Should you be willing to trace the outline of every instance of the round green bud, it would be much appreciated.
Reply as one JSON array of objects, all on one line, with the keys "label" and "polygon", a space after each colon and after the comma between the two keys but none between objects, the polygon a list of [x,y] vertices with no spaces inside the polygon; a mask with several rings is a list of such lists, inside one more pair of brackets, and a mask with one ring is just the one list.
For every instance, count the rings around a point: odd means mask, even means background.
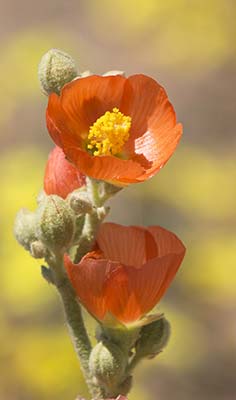
[{"label": "round green bud", "polygon": [[38,210],[38,227],[37,231],[39,240],[49,249],[54,252],[58,252],[59,251],[64,252],[71,244],[73,240],[74,232],[74,214],[72,210],[67,203],[60,197],[56,195],[49,195],[46,199],[40,206]]},{"label": "round green bud", "polygon": [[89,362],[89,366],[90,370],[99,383],[108,387],[111,387],[117,384],[121,381],[127,364],[127,360],[125,355],[118,346],[111,342],[107,341],[103,341],[98,343],[93,349],[90,356]]},{"label": "round green bud", "polygon": [[141,358],[152,358],[163,350],[167,346],[170,335],[170,323],[164,318],[160,319],[155,321],[147,325],[143,326],[140,332],[140,336],[135,345],[136,350],[136,354]]},{"label": "round green bud", "polygon": [[15,220],[14,227],[14,234],[17,240],[26,250],[30,251],[30,249],[31,243],[37,240],[36,230],[37,226],[37,221],[36,214],[26,209],[21,209],[18,213]]},{"label": "round green bud", "polygon": [[78,76],[77,68],[75,62],[71,56],[64,52],[60,50],[56,49],[51,49],[43,56],[40,62],[38,70],[38,75],[40,83],[41,88],[44,94],[48,95],[53,92],[59,94],[63,86],[67,83],[71,81]]}]

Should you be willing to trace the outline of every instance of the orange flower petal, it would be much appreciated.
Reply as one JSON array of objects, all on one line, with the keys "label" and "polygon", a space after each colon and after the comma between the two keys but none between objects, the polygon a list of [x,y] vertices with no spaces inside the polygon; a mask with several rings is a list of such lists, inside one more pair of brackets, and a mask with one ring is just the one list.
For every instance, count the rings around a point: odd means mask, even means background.
[{"label": "orange flower petal", "polygon": [[158,247],[158,255],[161,257],[166,255],[167,254],[175,254],[179,255],[184,256],[186,250],[185,247],[179,238],[173,233],[159,226],[150,226],[146,229],[151,233],[155,240]]},{"label": "orange flower petal", "polygon": [[47,195],[56,194],[62,198],[66,198],[68,194],[84,185],[85,183],[85,176],[73,165],[67,161],[63,152],[60,147],[56,146],[50,153],[46,166],[44,178],[44,189]]},{"label": "orange flower petal", "polygon": [[76,146],[70,146],[66,143],[65,145],[66,139],[63,139],[63,149],[67,156],[71,161],[75,165],[85,174],[91,177],[112,182],[113,181],[119,182],[122,184],[127,184],[133,182],[138,182],[138,178],[145,172],[143,167],[139,163],[132,160],[122,160],[116,157],[112,156],[92,156],[87,152],[80,149]]},{"label": "orange flower petal", "polygon": [[180,140],[182,133],[182,124],[177,124],[176,126],[166,131],[164,126],[158,130],[158,128],[151,128],[154,129],[147,132],[142,138],[138,138],[136,142],[136,151],[140,151],[140,153],[146,157],[151,161],[152,159],[152,166],[146,169],[145,173],[138,178],[140,182],[145,180],[151,177],[157,173],[166,163],[169,159],[173,153]]},{"label": "orange flower petal", "polygon": [[[123,267],[113,272],[110,276],[106,283],[104,294],[106,298],[107,306],[110,313],[121,322],[125,323],[137,320],[142,316],[142,312],[140,308],[139,300],[135,293],[132,289],[132,284],[130,281],[131,276],[130,276],[128,267]],[[129,267],[136,273],[139,273],[140,271],[133,267]]]},{"label": "orange flower petal", "polygon": [[[168,160],[173,153],[179,141],[182,134],[182,124],[176,124],[176,117],[174,109],[170,102],[164,89],[157,82],[150,78],[143,75],[135,75],[128,78],[133,90],[133,98],[129,105],[128,113],[132,118],[132,133],[125,147],[128,152],[132,154],[136,154],[136,160],[138,160],[137,155],[144,157],[144,166],[149,161],[150,165],[144,168],[148,171],[138,179],[142,181],[156,173]],[[143,159],[139,158],[141,164]]]},{"label": "orange flower petal", "polygon": [[61,98],[61,105],[68,117],[74,121],[78,129],[76,133],[80,135],[85,132],[87,133],[91,125],[101,116],[107,111],[111,111],[115,107],[119,108],[122,100],[126,79],[120,75],[114,76],[108,76],[106,77],[94,75],[86,78],[80,78],[73,81],[65,86],[62,91]]},{"label": "orange flower petal", "polygon": [[103,223],[100,228],[97,237],[97,243],[104,254],[104,258],[119,262],[122,264],[135,266],[137,269],[149,259],[157,256],[157,246],[153,237],[145,228],[139,227],[127,227],[112,223]]},{"label": "orange flower petal", "polygon": [[47,106],[46,117],[47,127],[49,132],[51,136],[54,141],[58,146],[63,147],[65,142],[68,146],[72,145],[81,146],[81,139],[77,132],[78,128],[78,122],[68,117],[61,104],[61,98],[57,94],[53,93],[49,97],[48,108]]},{"label": "orange flower petal", "polygon": [[123,112],[132,117],[131,133],[130,138],[127,144],[127,148],[132,145],[137,137],[139,137],[147,131],[147,126],[148,120],[157,110],[161,105],[160,97],[160,93],[163,89],[155,80],[149,77],[142,74],[136,74],[128,78],[129,85],[126,85],[125,90],[124,99],[126,100]]},{"label": "orange flower petal", "polygon": [[125,266],[121,269],[111,273],[109,279],[106,284],[105,296],[107,300],[107,307],[112,314],[119,320],[124,323],[135,321],[151,310],[158,302],[168,288],[176,273],[182,261],[182,257],[172,254],[160,258],[156,258],[149,261],[139,269],[129,266]]},{"label": "orange flower petal", "polygon": [[68,255],[64,255],[64,264],[71,282],[79,298],[82,303],[90,313],[99,319],[103,319],[107,311],[106,298],[104,295],[104,285],[107,278],[112,271],[118,268],[117,263],[113,263],[107,260],[98,259],[94,258],[94,252],[91,253],[92,258],[89,258],[89,253],[83,258],[79,264],[74,264],[70,259]]}]

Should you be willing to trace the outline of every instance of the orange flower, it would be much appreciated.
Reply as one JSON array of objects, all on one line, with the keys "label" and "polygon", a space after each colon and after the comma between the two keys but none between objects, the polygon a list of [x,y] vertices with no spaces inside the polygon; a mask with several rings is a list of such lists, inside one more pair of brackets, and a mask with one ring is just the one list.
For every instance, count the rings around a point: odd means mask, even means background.
[{"label": "orange flower", "polygon": [[50,153],[46,166],[44,180],[44,189],[47,195],[55,194],[63,198],[66,198],[68,194],[84,185],[85,183],[85,177],[76,167],[66,160],[65,155],[60,147],[56,146]]},{"label": "orange flower", "polygon": [[111,223],[106,223],[101,225],[97,238],[97,248],[88,254],[77,264],[73,264],[68,255],[65,255],[65,266],[72,284],[80,300],[90,313],[100,320],[104,320],[108,314],[112,314],[117,320],[123,323],[129,323],[138,320],[152,309],[159,301],[169,286],[182,262],[185,252],[185,248],[181,241],[171,232],[158,226],[152,226],[147,228],[139,227],[126,227]]},{"label": "orange flower", "polygon": [[159,171],[168,160],[174,151],[180,139],[182,132],[182,125],[176,123],[176,115],[164,89],[152,78],[139,74],[126,78],[120,75],[114,76],[91,76],[77,79],[64,86],[59,97],[55,92],[50,95],[47,111],[47,126],[50,134],[55,143],[61,147],[69,160],[85,174],[91,177],[123,185],[131,183],[144,181]]}]

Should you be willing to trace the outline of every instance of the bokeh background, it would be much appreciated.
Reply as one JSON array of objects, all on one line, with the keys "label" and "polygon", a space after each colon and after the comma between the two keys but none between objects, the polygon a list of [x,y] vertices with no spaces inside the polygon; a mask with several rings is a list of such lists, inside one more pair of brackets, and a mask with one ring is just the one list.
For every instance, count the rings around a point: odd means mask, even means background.
[{"label": "bokeh background", "polygon": [[37,66],[42,55],[53,46],[67,51],[77,60],[80,71],[89,70],[100,74],[112,69],[124,70],[129,74],[141,72],[152,76],[164,85],[184,127],[184,136],[175,154],[161,172],[150,181],[124,189],[113,202],[110,220],[126,224],[160,224],[173,231],[181,237],[187,246],[187,255],[173,285],[159,306],[172,323],[172,337],[168,348],[153,361],[145,362],[137,369],[134,389],[129,400],[236,400],[236,178],[235,152],[236,148],[235,116],[236,110],[236,2],[232,0],[121,0],[114,2],[107,0],[53,0],[49,1],[11,0],[0,0],[0,169],[1,173],[0,228],[0,400],[73,400],[78,393],[87,394],[78,364],[69,339],[57,295],[40,277],[40,263],[30,257],[14,240],[12,232],[14,217],[20,207],[34,209],[36,196],[42,185],[45,162],[52,143],[46,131],[44,116],[47,99],[40,93],[37,77]]}]

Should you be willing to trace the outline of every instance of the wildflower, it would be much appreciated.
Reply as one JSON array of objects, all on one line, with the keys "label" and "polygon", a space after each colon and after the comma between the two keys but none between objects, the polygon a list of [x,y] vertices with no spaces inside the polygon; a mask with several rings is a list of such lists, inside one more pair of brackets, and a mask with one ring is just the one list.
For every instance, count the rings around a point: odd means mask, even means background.
[{"label": "wildflower", "polygon": [[169,286],[182,262],[185,252],[185,247],[175,234],[158,226],[152,226],[147,228],[139,227],[126,227],[111,223],[106,223],[101,225],[97,238],[96,248],[82,258],[78,264],[74,264],[66,254],[65,257],[65,266],[72,284],[81,302],[94,317],[102,321],[111,315],[124,324],[134,322],[146,315],[160,300]]},{"label": "wildflower", "polygon": [[73,80],[62,88],[60,95],[54,93],[50,94],[46,117],[48,130],[55,143],[62,148],[68,159],[85,174],[93,178],[108,181],[118,185],[125,185],[132,183],[145,181],[159,171],[172,155],[180,139],[182,132],[182,125],[176,123],[176,117],[174,109],[170,102],[164,89],[154,80],[147,76],[139,74],[126,78],[120,75],[112,76],[98,76],[94,75]]},{"label": "wildflower", "polygon": [[51,152],[48,159],[46,166],[44,180],[44,189],[47,195],[55,194],[65,199],[68,194],[79,188],[85,184],[85,177],[77,168],[67,161],[63,152],[60,147],[56,146]]}]

